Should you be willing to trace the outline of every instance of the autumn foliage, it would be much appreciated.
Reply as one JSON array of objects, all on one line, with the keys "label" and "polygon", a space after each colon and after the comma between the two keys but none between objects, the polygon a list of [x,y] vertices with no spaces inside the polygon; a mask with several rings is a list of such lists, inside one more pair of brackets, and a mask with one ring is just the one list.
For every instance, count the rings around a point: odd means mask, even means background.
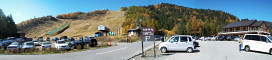
[{"label": "autumn foliage", "polygon": [[121,7],[120,11],[125,11],[129,9],[126,7]]},{"label": "autumn foliage", "polygon": [[104,14],[109,10],[94,10],[96,11],[86,13],[82,12],[78,12],[66,14],[61,14],[56,16],[56,18],[65,19],[71,19],[82,18],[95,15]]},{"label": "autumn foliage", "polygon": [[[179,34],[188,35],[199,36],[203,35],[204,36],[208,36],[217,34],[217,32],[219,32],[221,28],[228,24],[232,22],[237,22],[240,20],[235,16],[230,14],[222,11],[216,10],[204,9],[200,9],[190,8],[182,6],[178,6],[173,4],[165,3],[160,3],[162,4],[143,6],[130,6],[128,10],[127,11],[125,20],[122,26],[123,28],[123,33],[126,33],[128,29],[134,29],[136,28],[135,23],[136,18],[139,21],[137,22],[138,24],[140,19],[144,21],[141,22],[142,27],[153,27],[156,29],[155,34],[168,34],[172,35]],[[157,30],[164,30],[163,33],[161,33]]]}]

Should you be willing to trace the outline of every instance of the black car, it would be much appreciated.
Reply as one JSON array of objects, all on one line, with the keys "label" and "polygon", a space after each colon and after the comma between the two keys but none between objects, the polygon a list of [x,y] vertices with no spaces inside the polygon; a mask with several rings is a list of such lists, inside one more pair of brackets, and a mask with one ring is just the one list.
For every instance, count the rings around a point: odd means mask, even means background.
[{"label": "black car", "polygon": [[39,41],[43,41],[43,37],[39,37],[38,40]]},{"label": "black car", "polygon": [[85,44],[89,44],[87,46],[93,47],[97,45],[97,40],[91,37],[87,37],[89,36],[85,37],[85,39],[83,39],[83,41]]},{"label": "black car", "polygon": [[68,39],[68,37],[66,36],[61,36],[60,39],[61,40],[67,41]]}]

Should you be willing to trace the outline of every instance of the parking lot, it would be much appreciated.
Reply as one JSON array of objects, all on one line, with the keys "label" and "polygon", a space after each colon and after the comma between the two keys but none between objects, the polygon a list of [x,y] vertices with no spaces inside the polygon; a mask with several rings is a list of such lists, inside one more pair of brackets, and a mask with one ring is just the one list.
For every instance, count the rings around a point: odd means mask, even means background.
[{"label": "parking lot", "polygon": [[199,42],[200,46],[193,52],[195,53],[190,53],[179,51],[164,53],[159,52],[156,48],[156,52],[157,50],[156,58],[153,57],[153,50],[146,51],[145,53],[150,53],[146,55],[148,56],[146,57],[141,57],[137,56],[131,59],[132,60],[166,60],[270,60],[272,59],[272,55],[267,54],[269,53],[255,52],[248,52],[242,51],[240,54],[239,49],[238,42],[234,41],[202,41],[196,40]]}]

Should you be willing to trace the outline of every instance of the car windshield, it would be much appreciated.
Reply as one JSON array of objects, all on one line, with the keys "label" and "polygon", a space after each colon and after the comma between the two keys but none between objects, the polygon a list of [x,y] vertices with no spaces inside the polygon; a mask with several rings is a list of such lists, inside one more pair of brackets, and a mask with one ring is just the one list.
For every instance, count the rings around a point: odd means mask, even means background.
[{"label": "car windshield", "polygon": [[42,45],[52,44],[50,42],[43,42]]},{"label": "car windshield", "polygon": [[272,40],[272,37],[270,36],[266,36],[271,40]]},{"label": "car windshield", "polygon": [[38,40],[33,40],[33,42],[38,42]]},{"label": "car windshield", "polygon": [[64,41],[59,41],[58,44],[64,44],[66,42]]}]

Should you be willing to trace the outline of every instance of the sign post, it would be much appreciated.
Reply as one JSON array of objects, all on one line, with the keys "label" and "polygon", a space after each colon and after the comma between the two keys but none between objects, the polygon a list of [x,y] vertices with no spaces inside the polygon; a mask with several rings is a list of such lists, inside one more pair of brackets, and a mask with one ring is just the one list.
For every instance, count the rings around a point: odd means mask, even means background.
[{"label": "sign post", "polygon": [[144,56],[143,46],[143,42],[144,40],[147,41],[154,41],[154,57],[156,57],[155,49],[155,45],[154,32],[154,27],[144,27],[141,29],[142,41],[142,56]]}]

